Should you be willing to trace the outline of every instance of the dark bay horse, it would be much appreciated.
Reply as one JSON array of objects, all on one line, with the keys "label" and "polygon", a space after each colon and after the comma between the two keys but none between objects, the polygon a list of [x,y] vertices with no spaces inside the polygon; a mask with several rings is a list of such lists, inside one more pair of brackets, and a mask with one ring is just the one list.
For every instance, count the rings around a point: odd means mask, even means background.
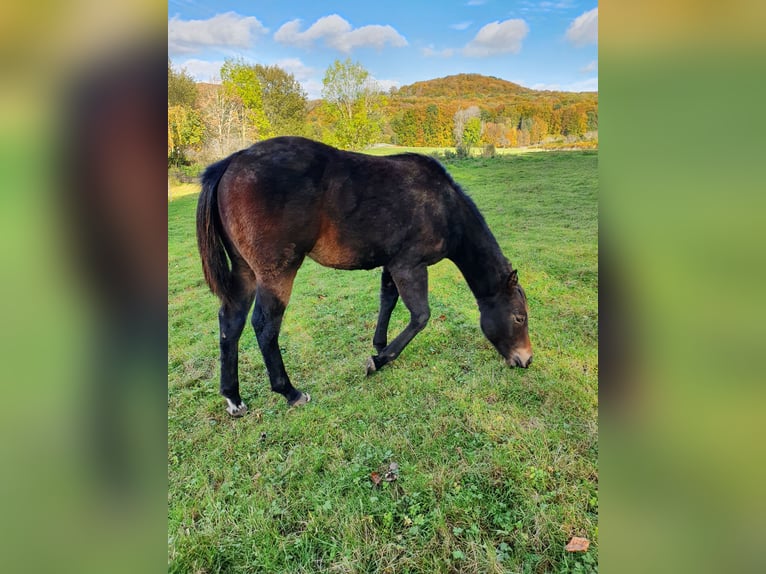
[{"label": "dark bay horse", "polygon": [[[311,398],[293,386],[285,370],[278,341],[282,318],[289,300],[295,276],[306,256],[325,266],[346,270],[383,267],[378,321],[372,343],[378,353],[367,360],[368,375],[394,360],[429,320],[427,267],[445,258],[452,260],[463,274],[479,305],[481,330],[510,366],[528,367],[533,358],[528,332],[526,297],[515,271],[503,254],[478,209],[435,159],[415,154],[377,157],[343,151],[299,137],[280,137],[260,142],[208,167],[203,175],[197,213],[197,237],[206,282],[222,302],[219,312],[221,377],[220,391],[232,416],[242,416],[247,410],[240,396],[238,374],[238,342],[254,299],[252,322],[273,390],[283,395],[291,406],[305,404]],[[410,313],[410,324],[388,344],[388,321],[400,296]]]}]

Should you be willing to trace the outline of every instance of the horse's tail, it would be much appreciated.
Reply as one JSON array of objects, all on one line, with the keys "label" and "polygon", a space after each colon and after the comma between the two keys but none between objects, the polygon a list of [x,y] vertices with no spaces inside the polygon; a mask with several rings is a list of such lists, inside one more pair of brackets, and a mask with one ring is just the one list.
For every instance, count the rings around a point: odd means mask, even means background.
[{"label": "horse's tail", "polygon": [[232,283],[232,274],[224,242],[221,222],[218,209],[217,194],[218,185],[229,164],[238,154],[234,154],[207,167],[201,177],[201,191],[198,202],[197,211],[197,240],[205,279],[212,292],[225,302],[231,299]]}]

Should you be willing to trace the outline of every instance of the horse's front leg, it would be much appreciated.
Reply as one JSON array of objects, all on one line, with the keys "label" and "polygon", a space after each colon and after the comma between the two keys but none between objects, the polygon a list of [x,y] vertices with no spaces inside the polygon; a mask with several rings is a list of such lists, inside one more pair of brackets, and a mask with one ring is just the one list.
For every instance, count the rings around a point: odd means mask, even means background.
[{"label": "horse's front leg", "polygon": [[293,387],[285,369],[278,341],[282,320],[289,298],[295,273],[290,276],[264,284],[259,284],[256,293],[255,305],[252,318],[252,322],[269,377],[272,391],[282,394],[291,406],[302,405],[310,401],[310,396]]},{"label": "horse's front leg", "polygon": [[397,358],[406,346],[426,325],[430,317],[430,311],[428,301],[428,276],[426,265],[413,268],[390,269],[392,278],[405,305],[410,312],[410,322],[405,328],[390,344],[379,350],[378,355],[369,358],[366,366],[368,375]]}]

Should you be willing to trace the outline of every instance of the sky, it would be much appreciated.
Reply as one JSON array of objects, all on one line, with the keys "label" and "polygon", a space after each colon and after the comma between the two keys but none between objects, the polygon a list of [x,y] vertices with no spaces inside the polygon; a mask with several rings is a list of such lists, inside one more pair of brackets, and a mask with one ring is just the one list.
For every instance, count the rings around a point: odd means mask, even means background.
[{"label": "sky", "polygon": [[266,0],[168,0],[168,52],[175,69],[184,69],[198,81],[218,82],[221,64],[228,58],[241,58],[248,62],[281,67],[294,75],[312,99],[321,97],[322,81],[326,70],[334,61],[349,58],[365,67],[383,89],[461,73],[476,73],[505,79],[529,88],[571,91],[594,91],[598,89],[598,6],[596,0],[394,0],[368,1]]}]

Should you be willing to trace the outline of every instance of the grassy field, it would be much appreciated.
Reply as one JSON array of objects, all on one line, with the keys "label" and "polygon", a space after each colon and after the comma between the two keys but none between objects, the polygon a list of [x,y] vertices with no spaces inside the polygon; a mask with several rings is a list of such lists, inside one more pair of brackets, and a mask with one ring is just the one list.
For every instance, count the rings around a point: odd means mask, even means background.
[{"label": "grassy field", "polygon": [[[368,378],[363,375],[377,316],[379,271],[332,271],[307,260],[298,275],[280,340],[288,370],[296,386],[312,394],[311,404],[289,411],[282,397],[271,392],[252,329],[248,326],[241,340],[240,371],[243,398],[251,410],[243,419],[229,419],[218,391],[217,301],[204,284],[194,238],[196,195],[183,196],[169,203],[168,563],[170,572],[410,572],[596,572],[598,552],[597,331],[597,152],[539,153],[448,162],[447,168],[479,205],[504,252],[518,269],[529,300],[534,363],[529,370],[508,369],[481,333],[475,301],[456,267],[446,260],[430,268],[431,321],[394,363]],[[587,553],[569,554],[563,548],[573,535],[590,539]],[[408,317],[400,302],[393,314],[390,333],[403,329]],[[393,462],[398,466],[395,480],[374,485],[370,473],[385,474]]]},{"label": "grassy field", "polygon": [[[364,151],[371,155],[389,155],[399,153],[412,152],[430,155],[434,154],[443,155],[450,152],[455,153],[455,147],[413,147],[386,145],[387,146],[373,147]],[[541,151],[540,148],[496,148],[495,155],[516,155]],[[471,149],[472,156],[481,156],[482,152],[482,147],[476,147]]]}]

